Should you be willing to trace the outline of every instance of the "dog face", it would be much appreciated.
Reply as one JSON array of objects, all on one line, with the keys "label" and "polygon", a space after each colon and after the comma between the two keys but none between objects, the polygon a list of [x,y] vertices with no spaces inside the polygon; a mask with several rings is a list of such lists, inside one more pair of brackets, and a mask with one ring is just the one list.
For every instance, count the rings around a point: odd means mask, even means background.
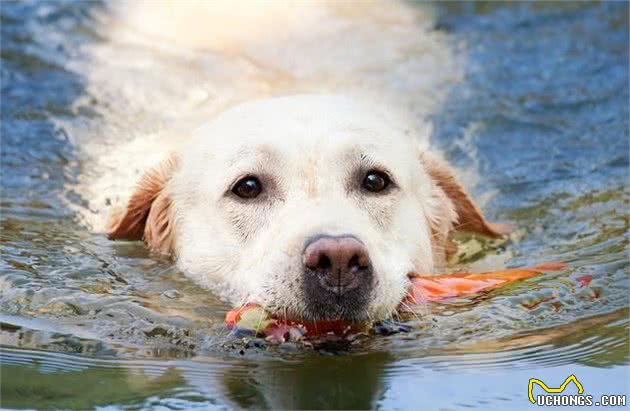
[{"label": "dog face", "polygon": [[415,139],[407,135],[403,118],[342,97],[312,96],[294,96],[251,103],[229,110],[209,124],[199,129],[179,153],[146,174],[125,210],[112,219],[110,238],[144,239],[152,249],[175,254],[180,267],[200,284],[219,291],[233,303],[255,302],[274,312],[294,318],[364,320],[385,318],[398,307],[409,286],[408,273],[430,273],[450,249],[448,235],[456,225],[491,236],[498,235],[486,222],[446,166],[420,150]]}]

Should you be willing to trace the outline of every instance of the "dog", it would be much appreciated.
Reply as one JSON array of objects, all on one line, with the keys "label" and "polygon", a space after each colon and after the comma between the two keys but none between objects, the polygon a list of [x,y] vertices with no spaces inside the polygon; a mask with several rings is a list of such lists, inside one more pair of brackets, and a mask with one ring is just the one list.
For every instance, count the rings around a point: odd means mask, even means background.
[{"label": "dog", "polygon": [[385,318],[397,308],[409,288],[408,273],[429,273],[455,249],[448,235],[461,229],[493,237],[499,235],[479,211],[447,165],[423,150],[407,135],[401,119],[385,110],[344,97],[323,95],[298,95],[251,102],[232,108],[198,129],[185,145],[156,168],[146,172],[124,210],[113,217],[108,232],[110,239],[143,240],[151,250],[174,255],[180,267],[199,283],[210,288],[223,287],[233,301],[254,302],[292,317],[319,320],[339,318],[356,322]]},{"label": "dog", "polygon": [[[244,14],[226,3],[217,11],[215,2],[206,4],[212,11],[161,2],[133,2],[120,16],[124,20],[115,31],[124,32],[122,44],[129,45],[129,26],[147,44],[176,53],[184,51],[186,61],[212,55],[215,63],[225,61],[231,81],[214,84],[215,94],[229,98],[202,99],[181,109],[179,116],[196,125],[189,132],[171,133],[169,138],[138,138],[124,148],[121,143],[113,155],[97,156],[118,174],[126,171],[131,160],[144,171],[135,188],[110,191],[111,181],[131,181],[130,176],[108,175],[84,192],[100,205],[119,195],[129,200],[114,201],[106,232],[111,240],[143,240],[152,251],[172,255],[180,268],[199,284],[219,293],[233,305],[252,302],[291,318],[313,320],[342,319],[355,322],[384,319],[393,314],[407,293],[410,273],[432,274],[456,249],[449,236],[461,230],[495,238],[502,234],[498,227],[488,223],[447,164],[425,147],[431,133],[423,119],[443,101],[447,84],[459,78],[448,43],[440,33],[432,32],[421,12],[402,3],[366,3],[361,7],[346,7],[339,3],[274,3],[274,8]],[[93,56],[104,59],[104,65],[93,64],[92,83],[101,85],[115,77],[102,49]],[[175,116],[173,97],[168,95],[163,106],[155,105]],[[163,159],[153,167],[141,163],[144,157]],[[163,76],[164,80],[179,81],[178,76]]]}]

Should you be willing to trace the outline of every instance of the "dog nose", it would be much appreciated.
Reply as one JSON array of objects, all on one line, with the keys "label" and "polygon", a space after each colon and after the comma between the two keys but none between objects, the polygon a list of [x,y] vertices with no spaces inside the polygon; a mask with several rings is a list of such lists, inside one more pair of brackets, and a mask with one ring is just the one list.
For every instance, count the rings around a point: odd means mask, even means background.
[{"label": "dog nose", "polygon": [[345,235],[343,236],[320,236],[313,239],[306,246],[303,253],[303,264],[307,269],[308,275],[317,277],[320,286],[339,295],[357,287],[371,271],[371,263],[367,249],[363,243],[353,236]]}]

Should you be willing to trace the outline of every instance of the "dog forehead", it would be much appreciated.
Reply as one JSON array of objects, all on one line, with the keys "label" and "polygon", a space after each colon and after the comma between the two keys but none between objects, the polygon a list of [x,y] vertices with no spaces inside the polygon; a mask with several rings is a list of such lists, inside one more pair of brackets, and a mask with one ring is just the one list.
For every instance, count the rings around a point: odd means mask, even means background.
[{"label": "dog forehead", "polygon": [[404,136],[406,131],[401,128],[402,122],[386,110],[374,105],[339,96],[304,95],[276,98],[247,103],[228,110],[195,132],[195,150],[219,150],[225,155],[241,153],[248,148],[273,149],[277,151],[307,150],[321,152],[331,151],[335,152],[344,147],[371,146],[375,148],[390,147],[394,141]]}]

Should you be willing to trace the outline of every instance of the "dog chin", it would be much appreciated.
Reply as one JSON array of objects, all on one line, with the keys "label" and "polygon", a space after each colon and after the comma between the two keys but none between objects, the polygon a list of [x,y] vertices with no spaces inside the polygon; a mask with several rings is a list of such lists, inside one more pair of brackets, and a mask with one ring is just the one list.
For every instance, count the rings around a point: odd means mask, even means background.
[{"label": "dog chin", "polygon": [[309,303],[304,311],[301,319],[312,321],[330,321],[339,320],[346,321],[350,323],[361,323],[368,322],[370,319],[367,309],[367,304],[355,300],[333,305],[326,303],[313,302]]}]

